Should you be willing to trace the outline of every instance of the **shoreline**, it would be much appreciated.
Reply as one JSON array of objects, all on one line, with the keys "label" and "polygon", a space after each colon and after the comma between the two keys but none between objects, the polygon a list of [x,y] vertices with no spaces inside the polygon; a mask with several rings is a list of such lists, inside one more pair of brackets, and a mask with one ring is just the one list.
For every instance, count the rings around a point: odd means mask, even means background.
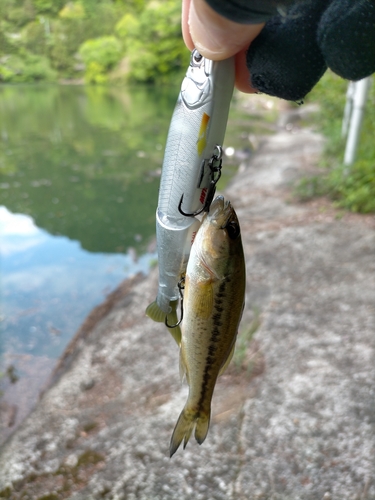
[{"label": "shoreline", "polygon": [[[55,359],[24,354],[19,354],[18,358],[23,358],[23,370],[27,373],[13,383],[18,383],[17,394],[22,395],[22,401],[9,392],[13,382],[6,382],[0,400],[0,431],[0,446],[4,446],[11,437],[33,411],[45,394],[59,379],[67,370],[79,352],[90,333],[101,320],[107,315],[117,302],[126,296],[134,285],[147,277],[143,272],[139,272],[124,279],[113,291],[109,293],[103,301],[92,309],[59,357]],[[30,376],[33,381],[30,388]],[[34,374],[37,369],[38,375]]]},{"label": "shoreline", "polygon": [[39,400],[43,397],[44,393],[50,389],[69,368],[75,358],[79,353],[93,329],[109,314],[112,309],[120,300],[124,299],[134,286],[148,277],[140,271],[135,275],[127,278],[114,290],[108,294],[103,302],[94,308],[88,315],[80,327],[74,335],[61,355],[58,359],[49,379],[41,390]]}]

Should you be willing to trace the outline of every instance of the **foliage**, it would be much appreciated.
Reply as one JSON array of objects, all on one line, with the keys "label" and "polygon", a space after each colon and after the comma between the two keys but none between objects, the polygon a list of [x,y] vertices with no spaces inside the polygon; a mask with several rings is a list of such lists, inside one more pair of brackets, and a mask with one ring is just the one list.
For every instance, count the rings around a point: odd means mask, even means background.
[{"label": "foliage", "polygon": [[2,58],[2,61],[0,65],[0,81],[7,82],[30,82],[42,80],[51,81],[56,78],[56,74],[50,66],[48,59],[44,56],[41,56],[25,51],[23,53],[23,57],[15,55],[16,56],[10,56],[6,58]]},{"label": "foliage", "polygon": [[345,172],[344,167],[340,166],[332,170],[329,177],[329,183],[332,187],[332,195],[337,201],[337,205],[348,209],[353,212],[368,213],[375,212],[375,158],[372,160],[358,160],[350,169],[348,173]]},{"label": "foliage", "polygon": [[[168,127],[178,89],[138,86],[132,89],[115,86],[76,86],[39,84],[26,86],[8,85],[0,86],[0,110],[4,140],[0,142],[0,193],[3,204],[14,213],[30,214],[38,225],[52,234],[59,234],[80,242],[81,246],[91,252],[123,252],[131,246],[142,254],[155,231],[155,206],[160,178],[158,171],[161,165]],[[134,235],[143,235],[139,242]]]},{"label": "foliage", "polygon": [[85,11],[83,6],[82,3],[78,2],[68,2],[61,10],[59,13],[59,17],[65,19],[81,19],[85,17]]},{"label": "foliage", "polygon": [[138,17],[128,12],[116,26],[116,33],[124,41],[125,52],[130,68],[129,76],[133,81],[152,82],[188,65],[189,55],[182,40],[180,22],[180,4],[174,0],[160,2],[150,2]]},{"label": "foliage", "polygon": [[62,1],[64,0],[33,0],[32,3],[34,7],[36,12],[39,14],[48,14],[50,15],[57,14],[62,7],[64,2]]},{"label": "foliage", "polygon": [[[129,78],[134,81],[157,81],[187,65],[188,53],[182,41],[180,23],[180,0],[79,0],[75,1],[57,0],[0,0],[0,10],[2,14],[0,21],[0,82],[14,82],[56,78],[80,78],[84,75],[87,82],[100,83],[109,79],[121,77]],[[34,73],[28,66],[31,60],[29,55],[44,58],[36,61],[38,68]],[[27,76],[21,77],[20,67],[26,67]],[[7,61],[13,64],[17,61],[17,70],[14,71]],[[100,53],[97,58],[93,57],[93,52],[97,48]],[[124,60],[117,71],[113,71],[120,60]],[[82,54],[85,64],[80,59]]]},{"label": "foliage", "polygon": [[323,168],[320,174],[307,178],[302,179],[295,190],[301,200],[305,200],[317,196],[328,195],[335,201],[336,205],[354,212],[366,213],[375,212],[375,148],[373,139],[375,128],[375,86],[373,80],[366,107],[357,155],[357,161],[350,167],[343,166],[343,158],[346,139],[342,137],[341,130],[346,91],[348,83],[332,73],[328,71],[309,96],[308,101],[318,102],[320,106],[320,112],[316,114],[315,121],[327,139],[325,149],[321,163]]},{"label": "foliage", "polygon": [[79,52],[86,66],[86,81],[89,83],[104,83],[107,79],[106,74],[120,59],[122,54],[121,49],[121,44],[117,38],[113,36],[108,36],[86,41],[80,47]]}]

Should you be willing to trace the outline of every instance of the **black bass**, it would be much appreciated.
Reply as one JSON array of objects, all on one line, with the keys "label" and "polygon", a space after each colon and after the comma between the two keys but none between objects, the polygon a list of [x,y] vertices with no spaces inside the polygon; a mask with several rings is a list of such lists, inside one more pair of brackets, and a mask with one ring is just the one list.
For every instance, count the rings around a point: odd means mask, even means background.
[{"label": "black bass", "polygon": [[175,427],[170,444],[170,457],[174,454],[184,439],[184,448],[194,430],[196,441],[200,444],[205,440],[209,428],[212,397],[217,378],[225,369],[229,363],[233,354],[239,324],[244,304],[245,290],[245,262],[238,219],[232,205],[219,195],[211,205],[210,210],[204,217],[200,228],[193,243],[186,271],[184,298],[184,310],[180,356],[180,367],[182,374],[186,376],[189,387],[188,399]]}]

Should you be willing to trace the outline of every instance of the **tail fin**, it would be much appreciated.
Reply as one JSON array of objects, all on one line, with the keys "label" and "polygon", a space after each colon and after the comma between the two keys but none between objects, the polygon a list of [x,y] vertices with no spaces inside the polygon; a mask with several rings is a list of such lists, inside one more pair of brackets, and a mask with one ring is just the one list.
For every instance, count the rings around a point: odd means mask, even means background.
[{"label": "tail fin", "polygon": [[197,412],[190,409],[186,404],[179,417],[172,435],[170,445],[170,457],[172,457],[179,447],[183,439],[184,443],[183,447],[185,448],[195,427],[195,437],[198,443],[202,444],[207,436],[210,420],[210,409],[206,412],[202,410]]},{"label": "tail fin", "polygon": [[146,309],[145,314],[153,320],[153,321],[158,322],[163,322],[165,321],[166,313],[162,311],[158,305],[156,300],[150,304],[149,305]]},{"label": "tail fin", "polygon": [[[154,322],[165,322],[166,315],[168,319],[168,324],[173,325],[177,323],[178,321],[176,309],[179,301],[177,300],[170,302],[171,310],[167,315],[159,307],[156,300],[147,307],[145,312],[147,316],[151,318]],[[181,343],[181,330],[179,326],[172,328],[168,328],[169,331],[179,347]]]}]

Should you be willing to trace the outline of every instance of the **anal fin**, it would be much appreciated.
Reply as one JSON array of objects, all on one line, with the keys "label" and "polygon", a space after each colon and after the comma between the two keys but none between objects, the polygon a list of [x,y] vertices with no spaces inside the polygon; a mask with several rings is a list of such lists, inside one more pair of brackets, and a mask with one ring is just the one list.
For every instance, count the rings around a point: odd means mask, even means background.
[{"label": "anal fin", "polygon": [[219,376],[223,374],[225,372],[229,365],[233,357],[235,349],[235,342],[226,360],[220,369],[219,374]]}]

